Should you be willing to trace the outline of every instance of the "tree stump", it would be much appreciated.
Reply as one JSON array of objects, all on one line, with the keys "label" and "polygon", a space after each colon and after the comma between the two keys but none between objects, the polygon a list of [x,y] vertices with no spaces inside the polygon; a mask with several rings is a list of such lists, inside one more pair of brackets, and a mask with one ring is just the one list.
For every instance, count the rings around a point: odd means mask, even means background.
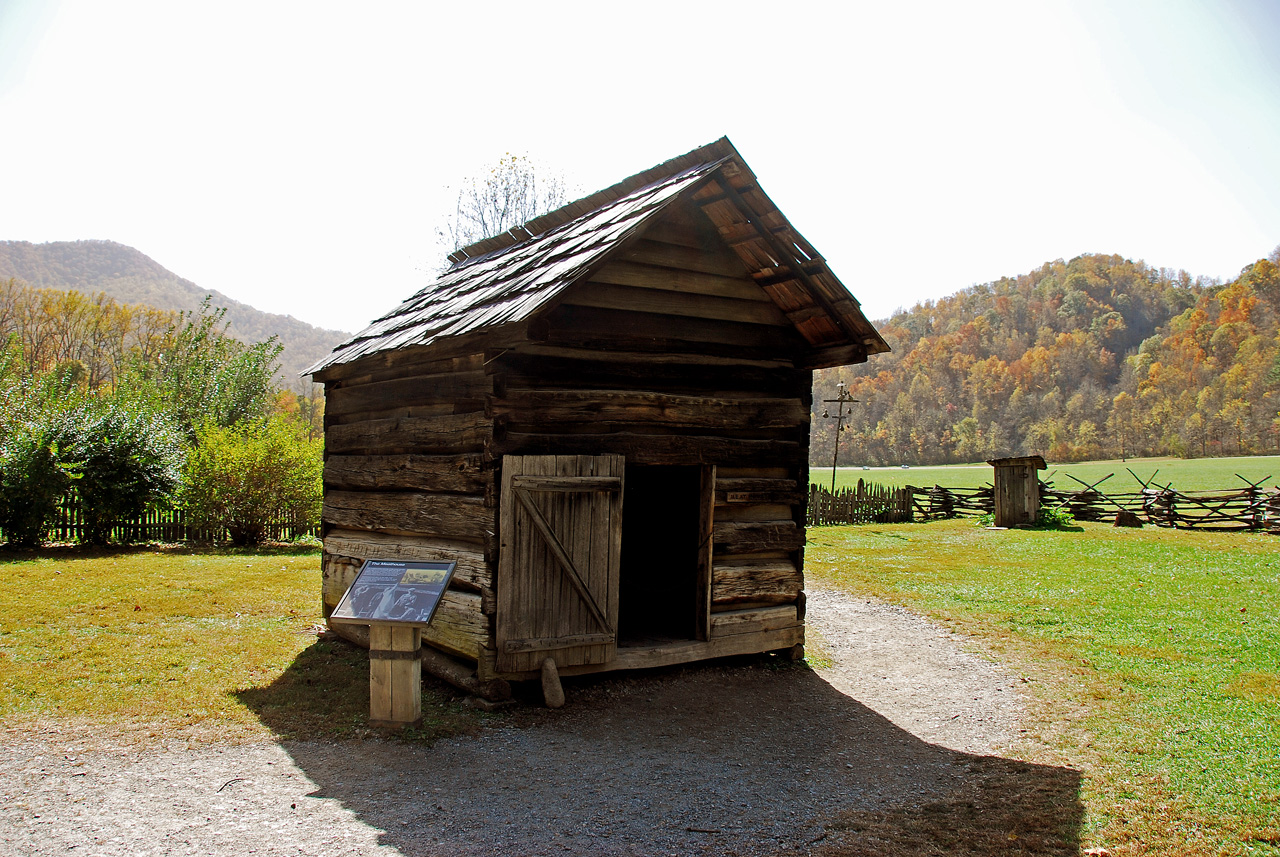
[{"label": "tree stump", "polygon": [[1122,510],[1117,512],[1113,525],[1115,527],[1122,527],[1143,528],[1143,523],[1140,517],[1133,511]]}]

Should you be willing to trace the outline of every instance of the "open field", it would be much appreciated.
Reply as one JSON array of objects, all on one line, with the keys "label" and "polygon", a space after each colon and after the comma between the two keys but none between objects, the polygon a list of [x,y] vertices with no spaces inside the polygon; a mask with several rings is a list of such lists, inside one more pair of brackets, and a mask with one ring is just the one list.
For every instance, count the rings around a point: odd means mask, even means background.
[{"label": "open field", "polygon": [[[227,739],[301,735],[317,737],[362,733],[368,716],[368,662],[362,650],[319,640],[319,549],[286,549],[249,552],[132,549],[113,551],[46,551],[32,558],[19,553],[0,554],[6,585],[0,589],[0,719],[10,724],[53,719],[99,723],[126,730],[139,726],[152,734],[215,733]],[[473,727],[475,715],[442,703],[425,690],[423,735],[448,734]]]},{"label": "open field", "polygon": [[1086,771],[1081,797],[1087,810],[1083,842],[1122,854],[1280,854],[1280,572],[1280,543],[1274,536],[1155,530],[1121,530],[1089,523],[1070,531],[990,531],[960,520],[931,523],[811,529],[806,563],[810,578],[852,592],[868,593],[919,610],[974,638],[1023,675],[1042,708],[1031,726],[1042,760]]},{"label": "open field", "polygon": [[[1093,483],[1109,474],[1115,474],[1098,487],[1105,493],[1130,493],[1140,491],[1142,487],[1127,470],[1132,469],[1138,476],[1150,482],[1154,473],[1156,483],[1182,491],[1222,490],[1247,487],[1236,474],[1257,482],[1265,479],[1264,488],[1280,486],[1280,455],[1205,459],[1154,458],[1058,464],[1051,461],[1040,476],[1060,489],[1083,488],[1067,475]],[[859,479],[882,485],[928,487],[936,484],[950,488],[975,488],[989,484],[993,477],[993,468],[985,463],[904,468],[898,467],[842,467],[837,469],[836,488],[856,485]],[[810,469],[810,481],[829,489],[831,483],[831,468],[815,466]]]}]

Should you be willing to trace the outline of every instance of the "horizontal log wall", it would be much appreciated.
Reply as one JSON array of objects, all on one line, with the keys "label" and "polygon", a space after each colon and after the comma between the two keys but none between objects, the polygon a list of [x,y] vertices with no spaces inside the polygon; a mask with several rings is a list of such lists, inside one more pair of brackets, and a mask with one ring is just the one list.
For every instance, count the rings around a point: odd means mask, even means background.
[{"label": "horizontal log wall", "polygon": [[[484,412],[493,387],[481,353],[434,361],[368,361],[370,367],[352,364],[327,383],[324,525],[323,610],[329,616],[365,559],[444,560],[458,563],[451,583],[423,637],[426,642],[451,654],[478,661],[492,642],[496,548],[496,495],[489,449],[493,424]],[[355,640],[361,636],[352,625],[334,628]]]},{"label": "horizontal log wall", "polygon": [[[777,616],[789,616],[791,624],[798,622],[798,606],[803,588],[803,561],[804,529],[795,519],[803,514],[804,498],[792,470],[780,467],[719,467],[716,474],[713,541],[711,637],[754,630],[774,630]],[[780,605],[791,605],[779,614]]]}]

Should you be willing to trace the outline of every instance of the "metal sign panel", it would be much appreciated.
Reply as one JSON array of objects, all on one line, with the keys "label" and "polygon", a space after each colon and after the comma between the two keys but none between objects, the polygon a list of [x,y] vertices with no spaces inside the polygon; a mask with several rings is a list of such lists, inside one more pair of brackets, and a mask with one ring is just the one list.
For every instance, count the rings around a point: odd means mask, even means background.
[{"label": "metal sign panel", "polygon": [[360,624],[381,623],[395,623],[417,625],[428,625],[456,567],[456,562],[384,560],[366,560],[356,578],[330,616],[331,621]]}]

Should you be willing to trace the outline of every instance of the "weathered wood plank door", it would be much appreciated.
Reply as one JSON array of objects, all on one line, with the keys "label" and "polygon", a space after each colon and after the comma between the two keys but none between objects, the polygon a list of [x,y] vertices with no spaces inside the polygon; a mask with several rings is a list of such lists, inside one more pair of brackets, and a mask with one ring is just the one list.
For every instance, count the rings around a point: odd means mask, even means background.
[{"label": "weathered wood plank door", "polygon": [[496,641],[498,670],[515,672],[539,669],[544,659],[552,656],[559,667],[610,662],[616,656],[624,462],[623,456],[538,455],[534,456],[504,456],[500,493],[500,550],[497,587]]}]

